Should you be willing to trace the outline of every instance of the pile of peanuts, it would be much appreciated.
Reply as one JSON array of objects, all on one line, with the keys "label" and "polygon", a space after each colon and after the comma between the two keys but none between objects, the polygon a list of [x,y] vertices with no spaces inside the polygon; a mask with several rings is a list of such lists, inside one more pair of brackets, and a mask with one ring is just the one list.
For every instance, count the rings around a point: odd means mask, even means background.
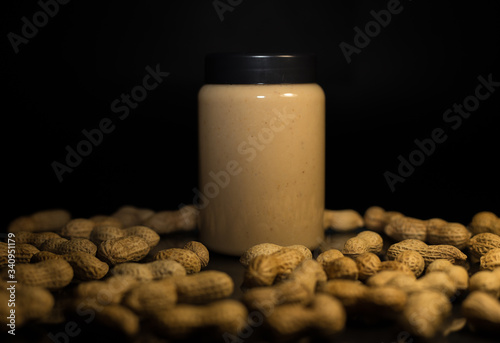
[{"label": "pile of peanuts", "polygon": [[[16,325],[19,329],[29,323],[52,323],[56,317],[63,322],[90,312],[99,324],[134,338],[143,330],[170,339],[183,339],[209,335],[231,341],[244,341],[253,330],[255,316],[260,318],[264,330],[275,337],[293,339],[305,335],[328,337],[341,333],[350,321],[375,322],[392,321],[415,337],[432,338],[463,330],[497,332],[500,328],[500,220],[493,212],[476,213],[467,226],[437,218],[422,220],[374,206],[367,209],[363,216],[353,210],[324,210],[324,228],[350,235],[339,250],[325,245],[313,251],[304,245],[281,246],[271,243],[262,243],[248,249],[238,260],[244,268],[241,299],[234,299],[235,282],[225,271],[206,269],[210,262],[209,250],[195,239],[182,246],[154,251],[162,235],[180,231],[193,231],[197,228],[198,210],[190,204],[177,211],[160,211],[124,206],[112,214],[83,218],[72,218],[69,212],[61,209],[44,210],[14,220],[7,230],[16,236]],[[4,286],[0,291],[0,324],[7,325],[9,294]],[[7,280],[9,258],[7,242],[0,242],[1,279]],[[71,296],[60,299],[61,292]],[[452,310],[455,304],[459,309],[458,314]]]}]

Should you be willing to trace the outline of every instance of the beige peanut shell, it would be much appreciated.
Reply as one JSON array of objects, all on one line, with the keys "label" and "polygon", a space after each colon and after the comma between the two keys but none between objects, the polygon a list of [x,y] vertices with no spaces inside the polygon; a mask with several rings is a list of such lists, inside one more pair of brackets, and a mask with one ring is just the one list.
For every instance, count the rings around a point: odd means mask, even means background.
[{"label": "beige peanut shell", "polygon": [[410,270],[414,273],[416,277],[419,277],[423,272],[425,268],[425,262],[421,254],[416,251],[408,250],[402,252],[396,256],[395,261],[400,262],[408,266]]},{"label": "beige peanut shell", "polygon": [[172,308],[159,310],[154,313],[151,317],[152,323],[156,331],[159,335],[173,339],[186,339],[203,330],[205,337],[223,337],[220,335],[229,335],[236,336],[247,324],[248,311],[242,303],[236,300],[230,299],[215,301],[205,305],[193,305],[183,304]]},{"label": "beige peanut shell", "polygon": [[329,280],[330,279],[348,279],[357,280],[359,272],[357,266],[356,262],[351,258],[347,257],[341,257],[336,259],[325,265],[324,269]]},{"label": "beige peanut shell", "polygon": [[160,211],[153,214],[144,221],[142,225],[149,227],[159,234],[161,235],[181,231],[191,231],[196,229],[199,215],[199,211],[194,205],[187,205],[178,210],[172,211]]},{"label": "beige peanut shell", "polygon": [[368,252],[360,255],[356,258],[356,264],[358,271],[358,276],[360,280],[365,280],[379,271],[382,263],[380,259],[377,255],[373,253]]},{"label": "beige peanut shell", "polygon": [[373,231],[363,231],[356,236],[347,240],[344,245],[342,252],[345,256],[355,258],[360,255],[366,252],[371,252],[377,254],[381,252],[383,247],[383,240],[381,236],[377,233]]},{"label": "beige peanut shell", "polygon": [[52,290],[60,289],[68,285],[72,281],[74,274],[73,268],[71,266],[68,262],[62,259],[53,259],[31,264],[22,264],[16,265],[16,279],[18,283],[29,286],[43,287]]},{"label": "beige peanut shell", "polygon": [[130,236],[129,237],[125,237],[103,241],[99,246],[97,253],[97,257],[103,261],[111,265],[115,265],[120,263],[141,261],[149,252],[150,248],[147,242],[139,236]]},{"label": "beige peanut shell", "polygon": [[48,260],[58,259],[62,259],[70,263],[74,273],[74,278],[83,281],[102,279],[109,272],[109,266],[97,258],[93,255],[80,251],[72,252],[68,254],[60,255],[46,251],[42,251],[32,256],[31,262],[35,263]]},{"label": "beige peanut shell", "polygon": [[29,215],[16,218],[8,225],[8,232],[16,233],[22,231],[32,232],[55,231],[60,230],[71,218],[71,214],[67,210],[61,209],[48,209],[46,210],[38,211]]},{"label": "beige peanut shell", "polygon": [[61,236],[54,232],[32,232],[22,231],[15,234],[15,238],[16,244],[30,244],[40,249],[41,245],[46,241],[50,239],[57,238],[61,238]]},{"label": "beige peanut shell", "polygon": [[437,259],[444,259],[448,260],[454,264],[464,264],[468,257],[456,247],[449,245],[427,245],[426,243],[419,240],[409,239],[391,245],[387,251],[387,259],[394,260],[401,252],[409,250],[415,251],[421,254],[426,264],[426,266]]},{"label": "beige peanut shell", "polygon": [[499,267],[500,267],[500,248],[496,248],[489,251],[480,258],[480,266],[481,270],[493,270]]},{"label": "beige peanut shell", "polygon": [[260,286],[269,286],[273,284],[278,276],[290,275],[295,268],[303,261],[306,259],[302,251],[292,248],[281,248],[280,250],[268,255],[259,255],[252,259],[246,269],[244,276],[244,284],[249,287]]},{"label": "beige peanut shell", "polygon": [[89,219],[85,218],[75,218],[67,222],[61,230],[60,235],[65,238],[84,238],[89,239],[92,231],[96,224],[95,222]]},{"label": "beige peanut shell", "polygon": [[339,332],[344,329],[346,321],[346,313],[344,308],[340,301],[327,294],[318,293],[311,303],[306,306],[299,304],[285,304],[277,307],[271,312],[267,318],[267,324],[272,331],[280,337],[285,338],[294,337],[302,333],[307,330],[311,330],[318,334],[328,336]]},{"label": "beige peanut shell", "polygon": [[485,330],[497,334],[500,329],[500,303],[497,298],[494,297],[490,294],[480,291],[472,291],[463,302],[461,306],[461,312],[467,319],[467,321],[474,331]]},{"label": "beige peanut shell", "polygon": [[33,255],[39,252],[39,251],[34,245],[22,243],[22,244],[17,243],[9,248],[8,244],[4,242],[0,242],[0,267],[9,264],[9,250],[15,258],[10,260],[15,262],[12,264],[21,263],[29,263]]},{"label": "beige peanut shell", "polygon": [[[269,255],[274,253],[285,247],[276,244],[270,243],[262,243],[253,246],[248,249],[244,252],[240,258],[240,262],[243,266],[247,267],[251,260],[260,255]],[[285,246],[286,248],[295,249],[304,255],[304,259],[312,259],[312,252],[306,246],[302,245],[291,245],[289,246]]]},{"label": "beige peanut shell", "polygon": [[478,259],[484,255],[491,250],[496,248],[500,248],[500,236],[488,232],[480,233],[472,237],[469,242],[469,249],[473,257]]},{"label": "beige peanut shell", "polygon": [[500,236],[500,220],[496,214],[492,212],[487,211],[483,211],[474,215],[471,222],[468,226],[469,229],[474,235],[482,233],[492,233]]},{"label": "beige peanut shell", "polygon": [[116,217],[119,221],[123,223],[124,227],[129,227],[138,225],[142,225],[145,221],[155,213],[153,210],[146,208],[140,208],[135,206],[129,205],[124,205],[117,209],[111,216]]},{"label": "beige peanut shell", "polygon": [[364,221],[362,216],[356,211],[351,209],[339,210],[334,210],[324,209],[324,216],[323,225],[324,229],[330,228],[336,231],[346,232],[347,231],[351,231],[364,226]]},{"label": "beige peanut shell", "polygon": [[173,248],[168,249],[160,250],[152,257],[156,260],[164,260],[168,259],[173,260],[181,264],[185,269],[188,274],[196,273],[200,272],[202,266],[201,261],[197,254],[192,251],[187,249]]},{"label": "beige peanut shell", "polygon": [[409,296],[401,317],[401,325],[412,334],[419,337],[430,339],[435,337],[440,334],[445,322],[451,315],[452,306],[447,296],[441,292],[433,290],[424,290],[424,291],[412,293]]},{"label": "beige peanut shell", "polygon": [[469,292],[479,291],[487,293],[496,298],[500,298],[500,268],[497,268],[493,270],[487,270],[479,271],[475,273],[470,277],[469,288]]},{"label": "beige peanut shell", "polygon": [[133,277],[139,281],[145,281],[156,280],[176,276],[182,276],[186,275],[186,270],[181,264],[173,260],[159,260],[146,263],[137,263],[131,262],[119,264],[113,267],[111,271],[111,275],[124,275]]},{"label": "beige peanut shell", "polygon": [[370,230],[377,232],[383,232],[385,227],[393,217],[402,216],[404,215],[400,212],[390,211],[385,211],[382,207],[378,206],[371,206],[365,211],[364,216],[365,227]]}]

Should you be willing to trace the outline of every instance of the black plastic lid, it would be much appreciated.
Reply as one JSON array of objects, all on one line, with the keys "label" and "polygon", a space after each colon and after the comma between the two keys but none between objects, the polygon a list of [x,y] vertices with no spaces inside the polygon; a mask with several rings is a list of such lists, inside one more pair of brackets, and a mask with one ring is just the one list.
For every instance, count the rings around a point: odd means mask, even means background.
[{"label": "black plastic lid", "polygon": [[205,82],[208,84],[270,84],[293,83],[316,83],[316,58],[315,54],[303,53],[286,54],[276,53],[255,54],[251,53],[216,53],[207,55],[205,59]]}]

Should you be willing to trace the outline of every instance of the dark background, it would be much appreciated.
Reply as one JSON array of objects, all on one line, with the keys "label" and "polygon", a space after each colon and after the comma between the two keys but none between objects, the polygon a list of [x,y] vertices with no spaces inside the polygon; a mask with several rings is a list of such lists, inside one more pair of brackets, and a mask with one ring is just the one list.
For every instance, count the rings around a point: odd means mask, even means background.
[{"label": "dark background", "polygon": [[[37,2],[7,2],[2,9],[1,69],[4,88],[2,92],[2,153],[3,186],[2,229],[15,217],[43,209],[61,207],[70,210],[74,217],[108,214],[125,204],[161,210],[177,208],[179,204],[192,202],[197,181],[197,93],[203,82],[203,58],[206,53],[218,51],[280,52],[311,51],[318,54],[318,81],[327,96],[327,170],[326,207],[332,209],[353,208],[363,213],[368,206],[377,205],[421,218],[439,217],[466,224],[477,211],[488,210],[500,213],[497,118],[500,106],[500,87],[454,132],[443,120],[442,113],[474,92],[479,74],[499,82],[500,4],[493,0],[470,3],[450,1],[402,1],[403,10],[358,54],[352,55],[352,63],[348,64],[339,47],[340,42],[353,43],[355,26],[362,27],[373,18],[369,11],[386,9],[388,1],[243,1],[220,20],[210,0],[200,1],[83,2],[73,1],[59,7],[59,12],[26,44],[21,44],[17,55],[6,37],[10,31],[21,35],[22,17],[30,18],[41,9]],[[392,193],[383,176],[385,171],[397,172],[399,154],[406,157],[416,148],[414,140],[428,138],[434,128],[444,128],[449,137]],[[60,183],[51,166],[52,161],[64,162],[67,145],[74,147],[83,139],[82,131],[96,128],[104,117],[111,118],[117,127]],[[147,66],[157,66],[171,74],[123,121],[110,108],[111,102],[141,83]]]}]

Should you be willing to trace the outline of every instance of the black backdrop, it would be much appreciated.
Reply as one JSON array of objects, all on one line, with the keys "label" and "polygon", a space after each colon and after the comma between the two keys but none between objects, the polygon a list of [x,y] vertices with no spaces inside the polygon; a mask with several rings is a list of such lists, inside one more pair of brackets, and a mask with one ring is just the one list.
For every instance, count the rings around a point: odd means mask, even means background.
[{"label": "black backdrop", "polygon": [[[496,1],[467,2],[445,1],[394,1],[268,1],[260,0],[101,2],[72,1],[47,8],[53,16],[40,14],[42,3],[54,4],[55,0],[38,2],[7,2],[2,9],[1,69],[4,88],[2,92],[2,153],[3,187],[2,228],[17,216],[48,208],[61,207],[68,209],[76,217],[111,213],[122,205],[128,204],[160,210],[177,208],[179,204],[193,202],[193,188],[197,186],[197,92],[203,83],[203,58],[206,53],[217,51],[308,51],[318,53],[318,82],[325,91],[327,99],[327,165],[326,206],[333,209],[353,208],[361,212],[375,204],[421,218],[439,217],[465,223],[478,211],[489,210],[500,214],[497,119],[500,106],[500,86],[491,86],[490,98],[473,102],[479,76],[499,82],[500,4]],[[60,182],[51,166],[54,161],[64,163],[67,145],[74,148],[85,138],[82,131],[96,129],[103,118],[110,118],[115,128]],[[415,140],[426,140],[436,128],[443,128],[447,138],[421,163],[392,191],[383,175],[386,171],[397,173],[400,155],[417,157]],[[147,92],[145,99],[123,120],[110,107],[113,101],[142,83],[147,66],[170,73],[156,89]],[[445,122],[443,113],[466,100],[475,110],[461,122]],[[367,23],[372,36],[369,42],[358,37],[359,50],[350,55],[349,64],[340,47],[341,42],[355,47],[356,27],[363,31]],[[373,10],[382,18],[388,6],[396,12],[385,27],[373,25]],[[35,35],[28,27],[22,28],[35,20],[39,26]],[[213,4],[224,10],[221,19]]]}]

